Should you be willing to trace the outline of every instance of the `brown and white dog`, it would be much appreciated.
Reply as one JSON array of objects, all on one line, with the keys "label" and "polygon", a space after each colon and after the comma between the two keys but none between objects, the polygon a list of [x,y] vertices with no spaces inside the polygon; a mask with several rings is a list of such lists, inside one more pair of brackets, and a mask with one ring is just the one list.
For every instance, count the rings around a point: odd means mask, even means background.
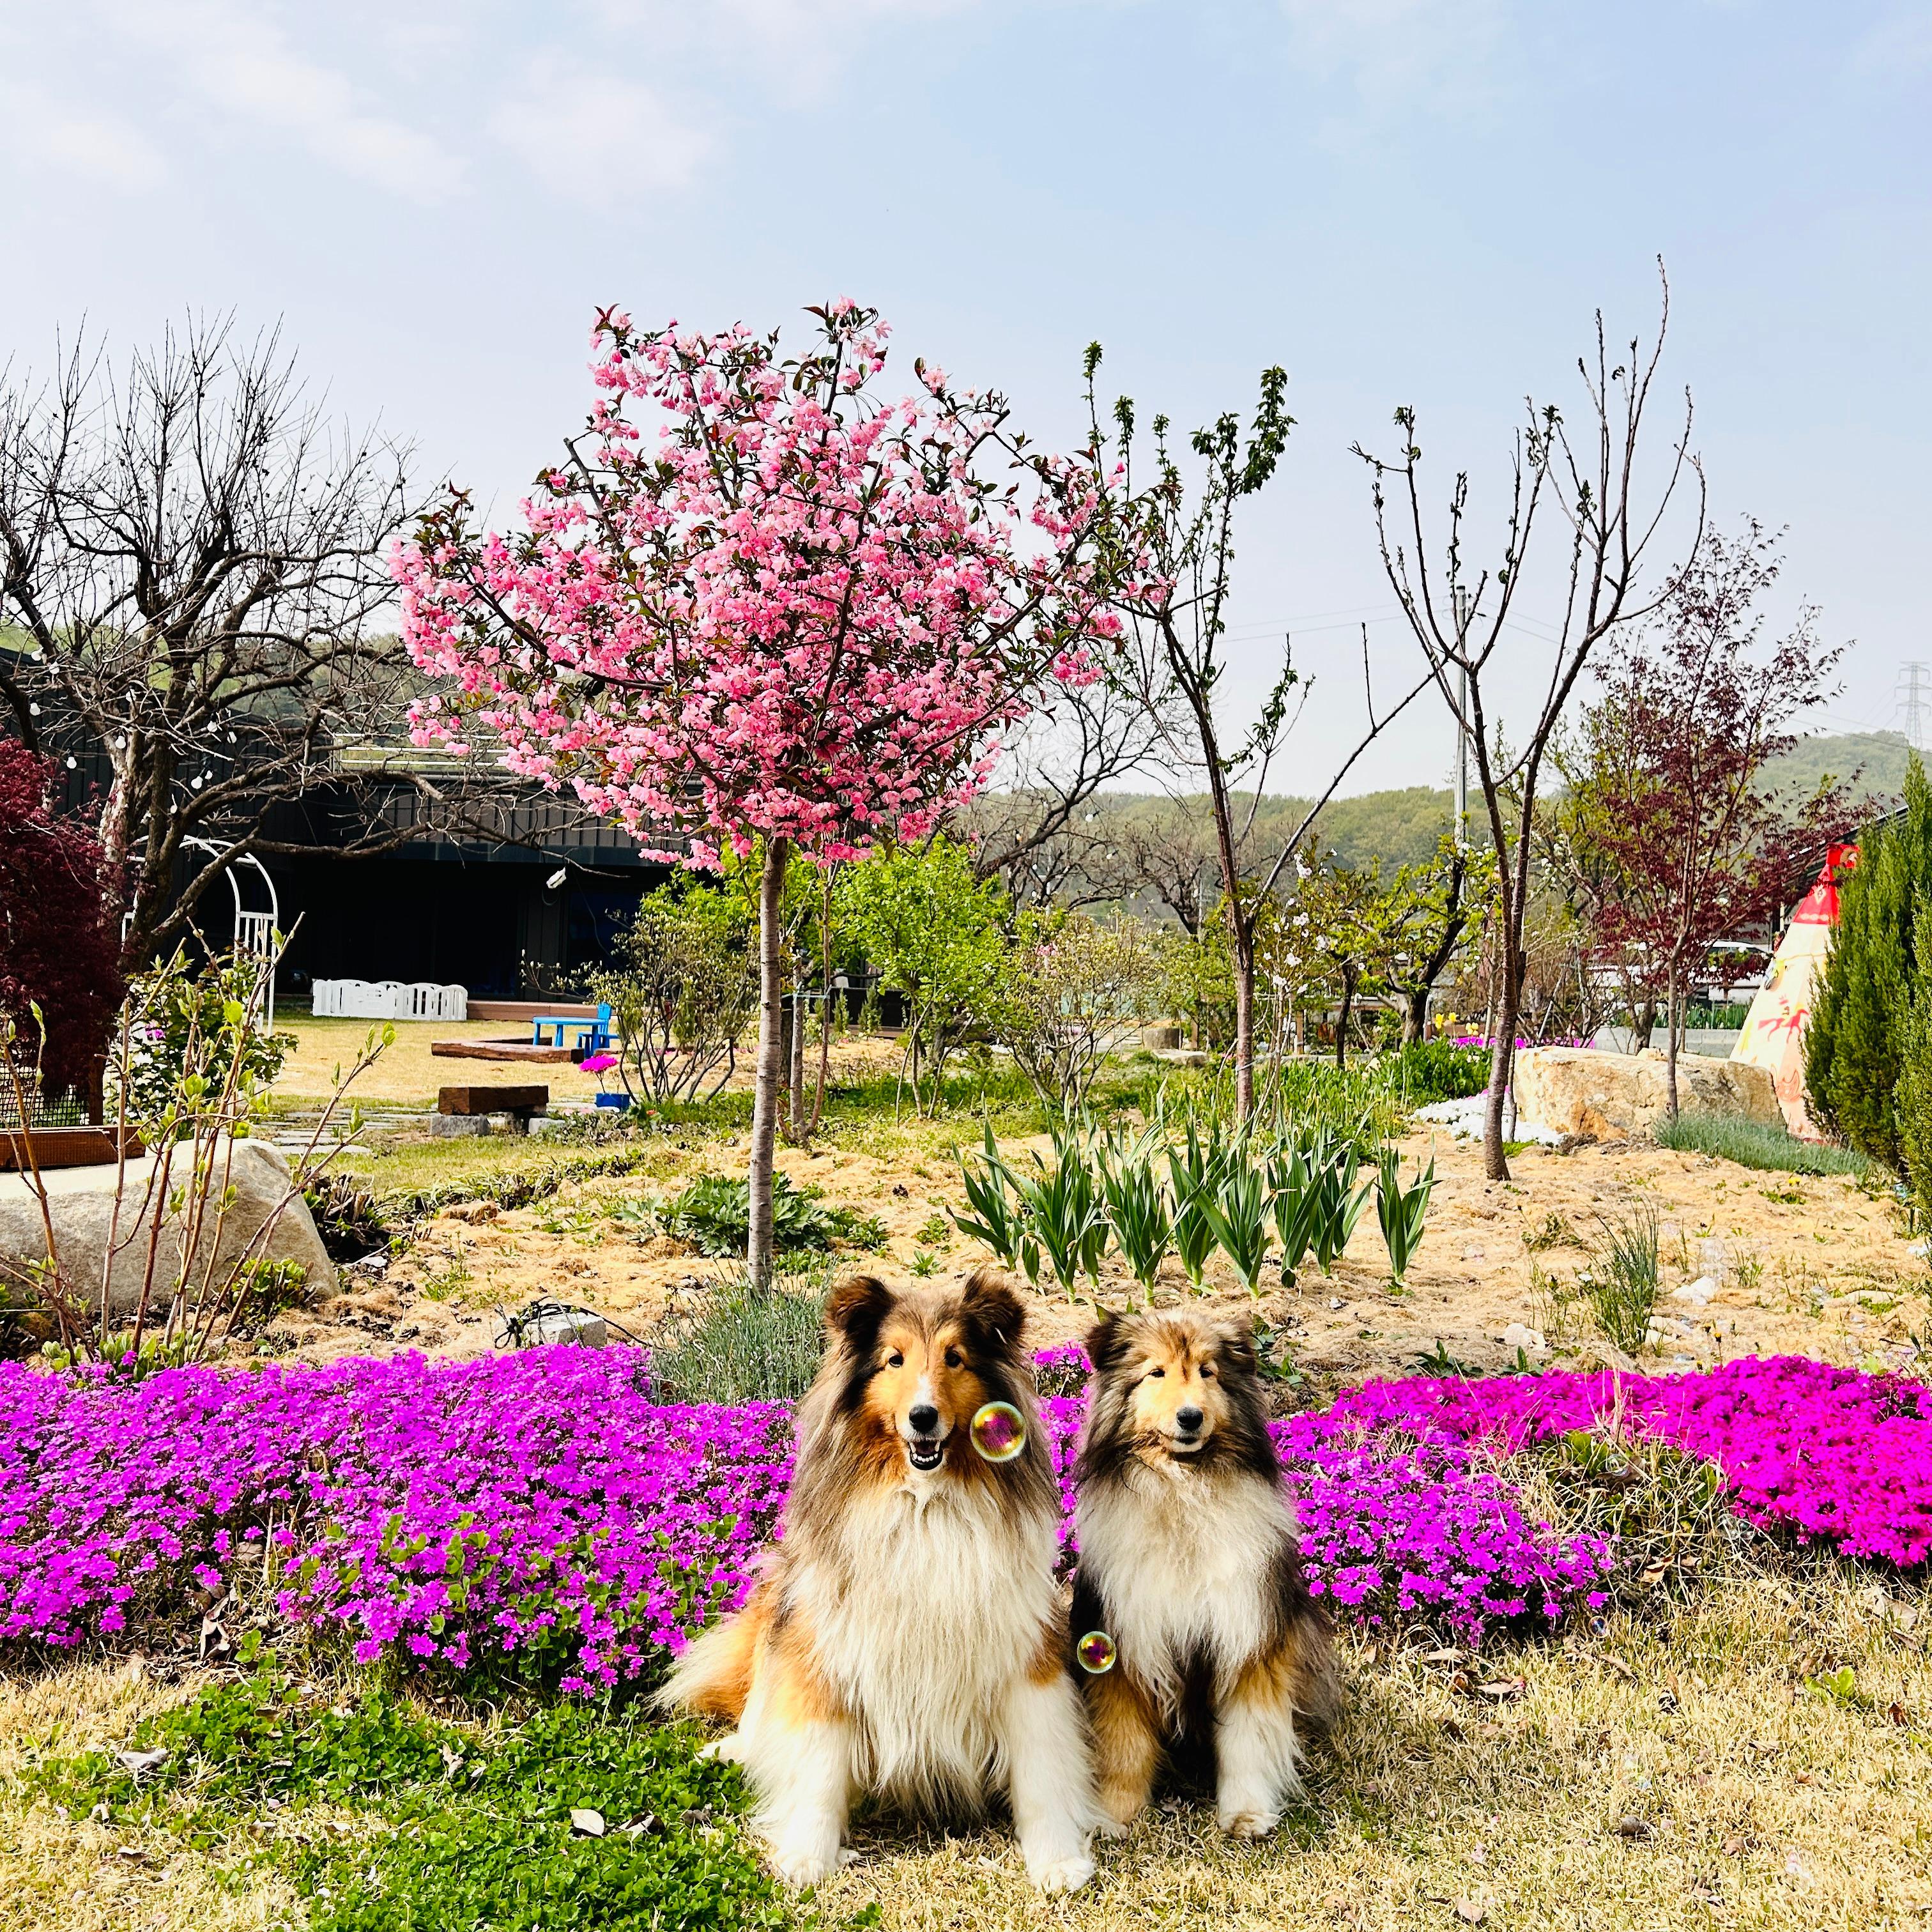
[{"label": "brown and white dog", "polygon": [[1145,1804],[1163,1755],[1212,1750],[1220,1827],[1237,1838],[1270,1832],[1298,1783],[1298,1719],[1325,1720],[1334,1700],[1328,1620],[1309,1593],[1301,1570],[1294,1520],[1267,1426],[1250,1323],[1189,1311],[1103,1318],[1085,1343],[1094,1368],[1076,1478],[1079,1565],[1071,1622],[1072,1635],[1103,1630],[1114,1641],[1114,1667],[1084,1679],[1093,1728],[1102,1831],[1120,1834]]},{"label": "brown and white dog", "polygon": [[[1061,1520],[1056,1480],[1020,1338],[1023,1310],[1010,1286],[984,1270],[958,1286],[898,1292],[866,1276],[842,1282],[827,1301],[827,1352],[797,1414],[798,1450],[782,1539],[766,1552],[760,1580],[743,1609],[688,1646],[662,1696],[665,1703],[734,1720],[736,1731],[712,1749],[743,1764],[756,1798],[756,1819],[782,1877],[801,1886],[823,1879],[842,1858],[852,1794],[868,1790],[929,1812],[981,1812],[990,1789],[1006,1790],[1028,1874],[1044,1890],[1071,1891],[1092,1875],[1093,1776],[1079,1695],[1067,1673],[1065,1604],[1054,1574]],[[986,1460],[969,1439],[973,1417],[988,1401],[1011,1403],[1026,1423],[1024,1450],[1004,1463]]]}]

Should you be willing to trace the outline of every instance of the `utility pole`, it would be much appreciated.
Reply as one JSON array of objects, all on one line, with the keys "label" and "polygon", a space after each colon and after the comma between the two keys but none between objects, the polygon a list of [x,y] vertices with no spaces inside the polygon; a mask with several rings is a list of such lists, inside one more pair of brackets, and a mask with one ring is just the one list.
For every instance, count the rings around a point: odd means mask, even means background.
[{"label": "utility pole", "polygon": [[[1464,721],[1467,717],[1468,700],[1468,674],[1465,663],[1457,667],[1456,750],[1454,795],[1455,842],[1459,853],[1468,850],[1468,735]],[[1467,604],[1466,591],[1459,585],[1454,592],[1458,658],[1466,658]]]},{"label": "utility pole", "polygon": [[1897,703],[1903,715],[1904,734],[1915,749],[1925,749],[1925,727],[1932,718],[1932,673],[1924,662],[1908,662],[1902,664],[1900,682],[1896,693]]}]

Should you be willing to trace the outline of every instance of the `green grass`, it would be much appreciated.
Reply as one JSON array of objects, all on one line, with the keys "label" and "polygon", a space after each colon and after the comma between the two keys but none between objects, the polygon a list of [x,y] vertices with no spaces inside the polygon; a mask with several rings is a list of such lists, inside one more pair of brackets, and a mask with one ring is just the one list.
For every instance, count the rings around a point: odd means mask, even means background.
[{"label": "green grass", "polygon": [[[749,1181],[734,1176],[709,1174],[694,1180],[671,1198],[654,1204],[657,1218],[664,1232],[714,1257],[745,1254],[749,1238]],[[883,1246],[886,1237],[879,1219],[844,1206],[824,1206],[817,1186],[797,1187],[782,1172],[772,1177],[773,1246],[780,1252],[829,1250],[835,1243],[871,1250]]]},{"label": "green grass", "polygon": [[1603,1335],[1632,1357],[1641,1352],[1660,1293],[1660,1232],[1656,1210],[1644,1204],[1618,1222],[1600,1216],[1604,1238],[1577,1282]]},{"label": "green grass", "polygon": [[[578,1701],[538,1707],[517,1722],[466,1725],[431,1717],[380,1684],[334,1706],[268,1665],[248,1678],[218,1685],[137,1727],[130,1752],[151,1754],[136,1778],[117,1754],[94,1751],[42,1762],[36,1781],[71,1817],[93,1819],[109,1831],[156,1828],[195,1846],[261,1840],[268,1820],[276,1828],[261,1856],[284,1868],[307,1905],[308,1932],[369,1932],[466,1927],[520,1932],[566,1925],[775,1932],[795,1922],[794,1912],[758,1864],[736,1822],[744,1792],[734,1768],[697,1760],[689,1732],[637,1722]],[[360,1815],[352,1831],[301,1828],[307,1808],[350,1805]]]},{"label": "green grass", "polygon": [[778,1279],[770,1292],[755,1292],[742,1273],[722,1282],[714,1298],[698,1312],[668,1322],[651,1337],[653,1400],[664,1402],[737,1404],[752,1401],[794,1402],[805,1393],[819,1364],[824,1346],[823,1308],[826,1273],[822,1270]]},{"label": "green grass", "polygon": [[1660,1120],[1652,1131],[1658,1145],[1676,1150],[1703,1153],[1756,1169],[1816,1175],[1849,1174],[1864,1180],[1873,1172],[1873,1164],[1868,1157],[1850,1149],[1808,1142],[1792,1136],[1782,1127],[1724,1115],[1684,1112],[1675,1120]]}]

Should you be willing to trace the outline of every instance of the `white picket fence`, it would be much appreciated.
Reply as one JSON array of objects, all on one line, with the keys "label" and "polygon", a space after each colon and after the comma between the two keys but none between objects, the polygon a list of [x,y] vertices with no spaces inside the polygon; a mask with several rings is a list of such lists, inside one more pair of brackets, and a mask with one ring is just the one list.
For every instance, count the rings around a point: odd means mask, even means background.
[{"label": "white picket fence", "polygon": [[314,1016],[409,1020],[464,1021],[467,1017],[467,993],[465,986],[422,982],[370,982],[352,979],[314,981],[312,1010]]}]

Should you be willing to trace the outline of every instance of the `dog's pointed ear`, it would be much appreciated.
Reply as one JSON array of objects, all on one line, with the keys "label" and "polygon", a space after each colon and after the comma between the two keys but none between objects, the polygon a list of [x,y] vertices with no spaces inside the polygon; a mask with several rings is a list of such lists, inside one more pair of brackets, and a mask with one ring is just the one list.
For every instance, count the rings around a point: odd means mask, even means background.
[{"label": "dog's pointed ear", "polygon": [[1009,1280],[996,1269],[987,1266],[976,1270],[967,1279],[962,1292],[962,1317],[980,1351],[1009,1358],[1016,1355],[1025,1318],[1024,1308]]},{"label": "dog's pointed ear", "polygon": [[1244,1313],[1226,1316],[1220,1324],[1219,1353],[1227,1366],[1252,1373],[1256,1366],[1256,1346],[1252,1316]]},{"label": "dog's pointed ear", "polygon": [[1084,1339],[1083,1347],[1095,1374],[1103,1373],[1116,1365],[1125,1348],[1124,1325],[1116,1312],[1106,1311]]},{"label": "dog's pointed ear", "polygon": [[872,1340],[896,1299],[892,1289],[876,1277],[861,1274],[845,1277],[834,1286],[826,1300],[824,1319],[829,1340],[843,1340],[856,1353],[862,1354],[869,1348]]}]

